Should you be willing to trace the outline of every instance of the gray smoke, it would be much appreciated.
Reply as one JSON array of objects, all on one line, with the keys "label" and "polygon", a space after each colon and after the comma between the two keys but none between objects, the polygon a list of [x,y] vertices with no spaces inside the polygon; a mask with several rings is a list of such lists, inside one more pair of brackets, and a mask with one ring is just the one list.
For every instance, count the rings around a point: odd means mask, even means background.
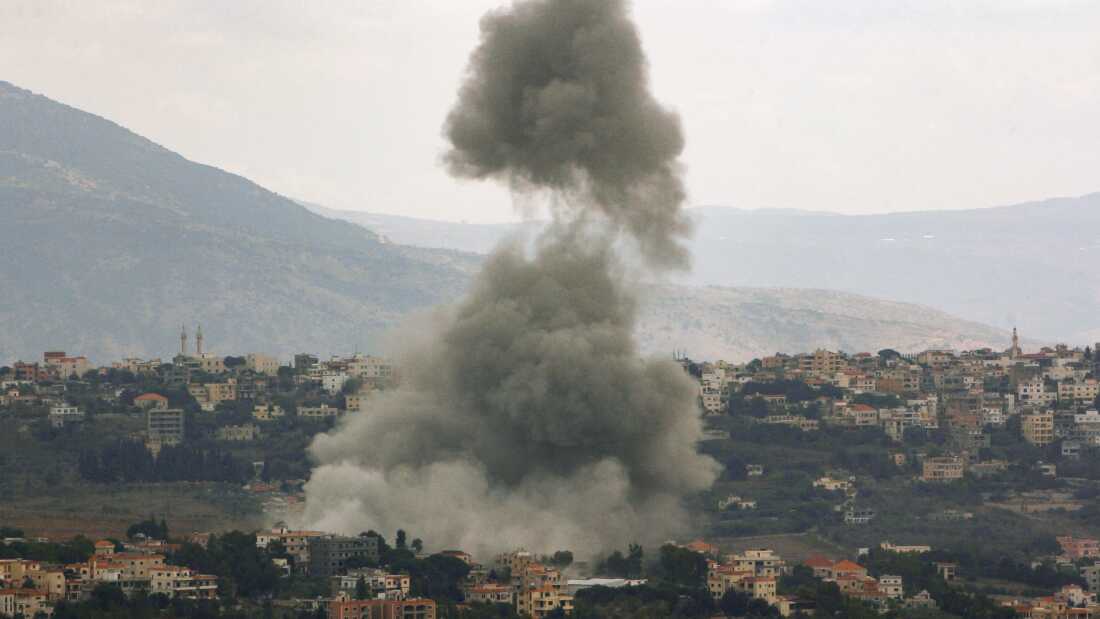
[{"label": "gray smoke", "polygon": [[675,159],[683,143],[676,117],[660,108],[648,92],[641,45],[620,1],[532,0],[489,15],[482,21],[482,42],[472,56],[469,76],[446,126],[454,148],[447,157],[455,174],[506,179],[514,190],[549,190],[562,204],[531,258],[517,245],[504,246],[491,255],[465,301],[408,330],[400,355],[402,387],[373,397],[365,414],[351,415],[332,433],[318,437],[310,449],[318,464],[308,484],[305,520],[311,527],[346,532],[406,529],[434,544],[455,545],[481,554],[523,545],[535,551],[569,548],[584,554],[637,541],[660,541],[691,526],[682,499],[711,485],[718,465],[695,451],[701,428],[694,383],[673,361],[642,359],[632,338],[637,308],[630,277],[613,252],[616,229],[629,233],[653,267],[686,265],[686,255],[678,240],[688,231],[680,207],[684,195]]},{"label": "gray smoke", "polygon": [[676,159],[685,145],[678,116],[660,106],[648,90],[647,67],[639,38],[621,0],[558,0],[515,3],[510,9],[487,14],[481,22],[482,42],[473,54],[457,105],[446,120],[445,132],[454,148],[445,158],[453,174],[466,177],[506,179],[516,190],[551,189],[565,198],[566,209],[581,213],[594,207],[637,240],[644,256],[656,265],[687,266],[687,254],[679,241],[691,228],[680,207],[686,195]]}]

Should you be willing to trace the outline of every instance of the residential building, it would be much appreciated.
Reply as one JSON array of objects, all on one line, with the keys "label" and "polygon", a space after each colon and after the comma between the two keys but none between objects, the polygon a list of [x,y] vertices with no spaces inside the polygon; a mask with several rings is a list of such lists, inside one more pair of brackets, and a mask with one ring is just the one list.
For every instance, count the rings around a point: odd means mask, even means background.
[{"label": "residential building", "polygon": [[962,479],[965,471],[965,463],[963,459],[957,456],[946,456],[942,457],[925,457],[922,463],[922,474],[921,479],[924,481],[949,481]]},{"label": "residential building", "polygon": [[901,576],[891,575],[881,575],[878,579],[878,590],[887,597],[893,599],[901,599],[904,595],[903,580]]},{"label": "residential building", "polygon": [[777,579],[772,576],[751,576],[742,580],[743,589],[750,597],[766,601],[769,605],[774,603],[777,599]]},{"label": "residential building", "polygon": [[1100,381],[1093,378],[1078,380],[1070,379],[1059,381],[1057,391],[1059,401],[1067,401],[1077,403],[1093,403],[1100,394]]},{"label": "residential building", "polygon": [[519,614],[538,619],[545,617],[560,608],[567,614],[571,614],[573,609],[573,596],[566,593],[559,587],[544,585],[546,586],[520,589],[516,594],[516,607]]},{"label": "residential building", "polygon": [[255,353],[251,353],[245,356],[245,367],[250,370],[259,374],[263,374],[269,376],[277,376],[278,372],[279,364],[278,360],[274,357],[262,354]]},{"label": "residential building", "polygon": [[950,582],[957,578],[958,565],[956,563],[950,562],[935,562],[937,573],[943,580]]},{"label": "residential building", "polygon": [[188,384],[188,391],[204,411],[213,411],[220,402],[237,400],[237,382],[235,378],[228,378],[221,382],[194,384]]},{"label": "residential building", "polygon": [[134,405],[144,410],[154,409],[161,410],[168,408],[169,402],[168,398],[158,393],[144,393],[134,398]]},{"label": "residential building", "polygon": [[86,357],[82,356],[69,356],[64,352],[46,352],[43,357],[45,369],[55,376],[61,379],[68,379],[72,377],[82,377],[92,368]]},{"label": "residential building", "polygon": [[48,419],[52,427],[62,427],[71,423],[82,422],[85,418],[85,414],[79,407],[67,404],[59,404],[50,407]]},{"label": "residential building", "polygon": [[323,537],[327,534],[317,531],[299,530],[292,530],[282,523],[277,523],[273,528],[267,531],[261,531],[256,534],[256,544],[258,548],[267,548],[270,543],[277,542],[282,544],[290,556],[294,558],[296,566],[303,570],[310,564],[309,543],[311,539]]},{"label": "residential building", "polygon": [[753,571],[745,570],[738,570],[735,565],[723,565],[713,561],[708,563],[707,587],[713,599],[721,599],[730,590],[741,590],[743,580],[754,575]]},{"label": "residential building", "polygon": [[821,488],[828,491],[839,491],[847,493],[853,488],[852,482],[847,479],[838,479],[828,476],[823,476],[813,482],[813,488]]},{"label": "residential building", "polygon": [[506,585],[487,583],[471,586],[465,590],[465,598],[466,602],[474,603],[505,604],[511,605],[515,604],[515,594],[512,588]]},{"label": "residential building", "polygon": [[183,409],[150,409],[146,411],[147,421],[147,437],[151,440],[166,444],[178,443],[183,440],[185,432],[185,413]]},{"label": "residential building", "polygon": [[385,383],[393,380],[397,377],[394,365],[389,361],[380,357],[356,354],[346,360],[347,373],[352,377],[364,380],[372,384]]},{"label": "residential building", "polygon": [[334,395],[340,392],[345,384],[350,378],[345,372],[325,371],[320,374],[320,381],[323,389],[330,394]]},{"label": "residential building", "polygon": [[52,614],[53,608],[49,601],[49,596],[47,592],[34,589],[16,588],[0,589],[0,616],[13,617],[35,617],[40,614],[47,615]]},{"label": "residential building", "polygon": [[876,514],[874,510],[865,508],[860,509],[852,507],[844,512],[844,522],[848,525],[864,525],[869,523],[875,518]]},{"label": "residential building", "polygon": [[1064,556],[1073,561],[1088,558],[1100,558],[1100,540],[1089,538],[1075,538],[1071,536],[1060,536],[1055,539],[1062,550]]},{"label": "residential building", "polygon": [[799,599],[792,596],[778,596],[774,604],[779,610],[780,616],[785,617],[791,617],[798,613],[801,613],[806,616],[812,616],[815,605],[813,601]]},{"label": "residential building", "polygon": [[1051,405],[1057,400],[1058,396],[1057,389],[1049,388],[1046,382],[1042,377],[1035,377],[1017,384],[1017,398],[1021,404],[1037,406],[1046,406]]},{"label": "residential building", "polygon": [[328,607],[328,619],[436,619],[436,605],[433,600],[416,598],[408,600],[348,600],[331,602]]},{"label": "residential building", "polygon": [[1025,415],[1021,419],[1022,434],[1027,441],[1037,446],[1044,446],[1050,444],[1055,440],[1054,426],[1054,413],[1050,411],[1044,412],[1035,412]]},{"label": "residential building", "polygon": [[822,556],[814,555],[803,561],[803,565],[812,569],[815,578],[828,579],[833,577],[833,567],[837,562]]},{"label": "residential building", "polygon": [[169,565],[161,565],[149,568],[150,579],[149,592],[155,594],[161,594],[171,598],[194,599],[215,599],[217,595],[217,576],[200,574],[186,567]]},{"label": "residential building", "polygon": [[358,568],[348,570],[346,574],[331,577],[332,592],[334,596],[339,596],[341,592],[353,597],[361,581],[369,597],[373,599],[406,599],[410,593],[411,579],[408,574],[389,574],[385,570],[377,568]]},{"label": "residential building", "polygon": [[842,354],[822,349],[819,349],[810,355],[803,355],[799,357],[799,367],[803,372],[820,377],[831,376],[847,368],[848,362]]},{"label": "residential building", "polygon": [[379,558],[379,541],[377,537],[364,534],[352,537],[329,535],[309,538],[308,542],[309,564],[309,572],[311,576],[328,577],[343,573],[346,569],[348,560],[354,558],[365,559],[375,563]]},{"label": "residential building", "polygon": [[360,391],[358,392],[345,395],[345,410],[348,412],[365,412],[370,393],[369,391]]},{"label": "residential building", "polygon": [[838,579],[844,577],[853,577],[864,578],[868,576],[868,572],[866,568],[859,564],[849,560],[841,560],[833,565],[831,569],[831,579]]},{"label": "residential building", "polygon": [[285,411],[278,405],[269,403],[257,404],[253,407],[253,418],[259,421],[272,421],[276,419],[281,418],[285,415]]},{"label": "residential building", "polygon": [[769,576],[776,577],[786,572],[786,562],[771,549],[761,548],[757,549],[748,549],[741,553],[736,553],[728,556],[726,561],[738,571],[748,572],[755,576]]},{"label": "residential building", "polygon": [[298,417],[304,418],[321,419],[325,418],[336,417],[343,413],[343,410],[324,404],[317,406],[299,406],[297,410]]},{"label": "residential building", "polygon": [[247,442],[257,440],[262,434],[259,426],[249,423],[250,424],[232,425],[227,425],[217,429],[216,435],[219,440],[239,442]]},{"label": "residential building", "polygon": [[927,545],[896,545],[884,540],[880,545],[880,548],[886,551],[901,554],[920,554],[927,553],[932,551],[932,547]]},{"label": "residential building", "polygon": [[1081,573],[1085,580],[1088,590],[1094,593],[1100,593],[1100,561],[1096,561],[1092,566],[1086,566],[1081,569]]}]

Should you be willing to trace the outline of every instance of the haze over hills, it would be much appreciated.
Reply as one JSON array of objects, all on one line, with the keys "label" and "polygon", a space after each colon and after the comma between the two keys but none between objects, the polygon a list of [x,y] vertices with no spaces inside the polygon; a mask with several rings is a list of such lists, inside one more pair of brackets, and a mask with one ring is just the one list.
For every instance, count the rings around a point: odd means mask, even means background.
[{"label": "haze over hills", "polygon": [[780,352],[798,352],[820,348],[852,352],[875,351],[889,347],[905,353],[932,349],[963,350],[981,348],[1006,349],[1011,336],[1009,332],[958,318],[928,307],[827,290],[782,288],[687,286],[666,285],[652,288],[645,300],[637,333],[642,348],[655,352],[680,350],[695,358],[743,361]]},{"label": "haze over hills", "polygon": [[316,213],[329,218],[345,220],[362,226],[394,243],[427,248],[445,248],[481,254],[487,254],[504,239],[516,234],[536,233],[546,224],[536,221],[522,223],[480,224],[451,222],[377,213],[333,209],[313,203],[298,201],[302,205]]},{"label": "haze over hills", "polygon": [[[647,289],[638,332],[639,342],[645,350],[656,353],[680,350],[698,357],[744,360],[781,351],[797,351],[818,347],[850,351],[877,350],[890,345],[906,352],[937,348],[1005,347],[1010,332],[965,320],[931,308],[831,290],[766,287],[733,287],[697,285],[658,285]],[[450,247],[485,254],[504,239],[517,234],[532,236],[543,225],[537,221],[518,224],[474,224],[437,221],[384,214],[330,209],[314,204],[302,203],[319,214],[358,223],[395,242],[428,247]],[[775,214],[811,214],[797,211],[776,211]]]},{"label": "haze over hills", "polygon": [[[384,239],[358,225],[318,215],[239,176],[190,161],[108,121],[0,81],[0,251],[6,267],[0,273],[0,363],[38,358],[45,349],[66,349],[101,362],[127,355],[171,356],[180,325],[202,323],[210,349],[220,353],[260,351],[286,356],[302,350],[324,354],[376,350],[385,333],[412,312],[456,299],[463,292],[481,257],[455,250],[401,245],[424,231],[417,220],[389,218]],[[674,347],[696,355],[743,359],[768,353],[828,347],[849,350],[874,350],[888,346],[912,350],[935,346],[1005,345],[1007,333],[924,308],[820,290],[735,290],[662,286],[650,289],[639,335],[646,350],[668,354]],[[500,237],[476,227],[473,236],[433,242],[483,252]],[[707,273],[709,257],[702,256],[695,263]],[[418,238],[426,245],[437,231]]]},{"label": "haze over hills", "polygon": [[0,81],[0,241],[6,266],[0,274],[0,360],[37,358],[44,349],[69,349],[103,360],[129,354],[170,354],[181,323],[204,323],[212,347],[219,352],[258,350],[284,354],[297,350],[350,351],[376,346],[381,333],[410,311],[456,297],[465,285],[467,268],[476,262],[462,253],[394,246],[359,226],[322,217],[243,178],[187,160],[111,122]]},{"label": "haze over hills", "polygon": [[[935,211],[857,216],[787,209],[748,210],[725,207],[701,207],[690,210],[698,226],[691,244],[695,267],[683,283],[703,285],[831,289],[927,305],[970,320],[1009,329],[1015,326],[1034,339],[1087,343],[1100,340],[1100,240],[1100,193],[1074,198],[1060,198],[1011,206],[958,211]],[[485,252],[499,239],[514,232],[517,226],[446,223],[347,211],[328,211],[324,214],[360,223],[398,243]]]}]

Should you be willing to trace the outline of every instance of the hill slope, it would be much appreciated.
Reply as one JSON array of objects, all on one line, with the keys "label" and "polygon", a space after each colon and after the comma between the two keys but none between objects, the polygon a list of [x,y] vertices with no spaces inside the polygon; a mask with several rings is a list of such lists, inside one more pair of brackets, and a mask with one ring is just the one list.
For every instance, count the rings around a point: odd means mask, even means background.
[{"label": "hill slope", "polygon": [[173,349],[180,323],[204,323],[209,342],[219,351],[261,350],[285,355],[297,350],[346,351],[368,348],[405,313],[459,295],[473,260],[456,252],[423,250],[390,245],[359,226],[322,217],[243,178],[187,160],[111,122],[0,82],[0,246],[6,266],[0,273],[0,361],[38,357],[43,349],[66,348],[102,360],[126,354],[166,354]]},{"label": "hill slope", "polygon": [[477,224],[441,221],[395,215],[333,209],[312,203],[300,202],[303,206],[316,213],[329,218],[343,220],[357,224],[394,243],[425,248],[443,248],[486,255],[504,239],[517,234],[535,235],[545,224],[536,221],[512,224]]},{"label": "hill slope", "polygon": [[[284,357],[302,349],[323,354],[374,349],[387,330],[411,312],[459,297],[481,258],[462,252],[397,245],[358,225],[318,215],[243,178],[187,160],[111,122],[0,82],[0,260],[0,362],[37,358],[46,349],[67,349],[103,361],[130,354],[168,356],[176,349],[179,324],[203,324],[209,349],[223,353],[263,350]],[[663,286],[650,289],[638,335],[645,350],[663,354],[679,348],[697,356],[742,359],[779,351],[809,350],[822,347],[873,351],[888,346],[909,350],[941,345],[1004,344],[1005,333],[918,307],[814,290],[727,289]],[[398,241],[418,232],[418,221],[401,218],[382,233]],[[476,229],[468,249],[483,249],[495,243],[502,231]]]},{"label": "hill slope", "polygon": [[778,211],[748,211],[725,208],[695,209],[701,223],[693,247],[696,258],[695,282],[718,285],[814,287],[834,289],[934,306],[971,320],[1009,328],[1018,324],[1023,334],[1039,338],[1067,340],[1076,344],[1090,343],[1100,325],[1100,221],[1099,193],[1075,198],[1062,198],[1012,206],[962,211],[943,211],[854,216]]},{"label": "hill slope", "polygon": [[959,350],[986,347],[1005,349],[1011,335],[1002,330],[963,320],[924,306],[889,301],[829,290],[738,287],[660,286],[649,290],[642,308],[638,337],[643,348],[655,353],[669,353],[674,350],[684,351],[693,358],[744,361],[778,352],[801,352],[823,348],[850,352],[875,351],[888,347],[904,352],[916,352],[932,348],[952,348]]},{"label": "hill slope", "polygon": [[[935,211],[859,216],[776,209],[748,210],[723,207],[696,208],[690,211],[698,226],[691,244],[695,268],[685,283],[708,285],[831,289],[937,307],[966,319],[1007,328],[1018,325],[1022,332],[1035,338],[1083,343],[1100,341],[1100,240],[1100,197],[1099,193],[1075,198],[1063,198],[1011,206],[960,211]],[[359,223],[399,243],[485,251],[517,226],[445,223],[350,211],[328,211],[328,215]]]}]

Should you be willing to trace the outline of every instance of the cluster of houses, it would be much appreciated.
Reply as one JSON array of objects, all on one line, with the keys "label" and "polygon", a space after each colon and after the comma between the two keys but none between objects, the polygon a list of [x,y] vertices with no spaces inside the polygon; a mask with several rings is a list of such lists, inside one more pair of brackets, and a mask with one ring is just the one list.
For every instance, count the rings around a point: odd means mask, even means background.
[{"label": "cluster of houses", "polygon": [[[1091,348],[1048,347],[1034,353],[1024,353],[1014,332],[1011,348],[1004,351],[985,349],[961,352],[931,350],[910,356],[892,352],[849,354],[824,350],[794,355],[779,354],[747,363],[707,362],[698,367],[701,406],[709,414],[725,414],[734,395],[760,399],[768,412],[757,420],[761,423],[787,425],[805,431],[819,430],[823,424],[852,427],[878,427],[897,442],[911,429],[940,430],[950,433],[950,454],[923,462],[922,480],[941,481],[961,478],[969,467],[980,464],[978,454],[981,447],[989,447],[989,427],[1000,427],[1017,417],[1022,438],[1040,448],[1060,441],[1063,457],[1079,457],[1083,449],[1100,446],[1100,414],[1095,407],[1100,398],[1100,355]],[[781,381],[799,381],[823,393],[811,401],[788,401],[787,393],[769,393],[767,389],[745,392],[745,386],[775,384]]]},{"label": "cluster of houses", "polygon": [[1094,619],[1100,616],[1100,607],[1095,590],[1088,591],[1077,585],[1066,585],[1052,595],[1034,598],[1016,599],[1007,600],[1002,603],[1013,609],[1018,617],[1025,619]]},{"label": "cluster of houses", "polygon": [[[200,411],[213,412],[229,404],[237,411],[251,408],[251,421],[218,427],[214,438],[224,441],[247,442],[262,439],[267,424],[292,414],[298,418],[322,420],[365,410],[373,391],[395,385],[399,372],[388,359],[359,353],[323,361],[311,354],[295,354],[293,365],[282,366],[276,358],[255,352],[236,357],[216,355],[203,350],[202,328],[198,329],[194,351],[189,349],[186,331],[181,332],[180,352],[169,362],[129,358],[96,368],[84,357],[53,351],[44,353],[42,362],[16,362],[10,367],[0,369],[0,412],[17,406],[39,411],[57,428],[86,421],[88,414],[67,394],[68,381],[84,379],[91,373],[108,378],[113,370],[123,370],[140,377],[150,391],[132,396],[132,407],[146,416],[146,431],[142,439],[154,454],[166,445],[179,443],[185,436],[186,414],[179,404],[170,407],[167,391],[185,389]],[[120,405],[129,386],[101,381],[94,396],[103,405]],[[278,395],[281,402],[294,401],[292,411],[275,402]],[[87,397],[88,389],[81,389],[81,395]]]},{"label": "cluster of houses", "polygon": [[[406,574],[391,573],[379,568],[361,567],[362,563],[377,564],[380,550],[378,538],[370,535],[342,536],[316,531],[294,530],[281,523],[256,535],[257,547],[268,548],[277,543],[284,549],[290,560],[275,559],[288,576],[292,572],[330,579],[331,597],[315,600],[299,600],[294,603],[300,609],[321,605],[327,609],[329,618],[362,617],[367,608],[392,608],[401,612],[393,616],[411,619],[435,619],[435,604],[429,600],[409,598],[410,577]],[[463,587],[466,603],[495,603],[513,605],[520,614],[541,618],[559,608],[568,613],[572,611],[573,592],[586,586],[620,586],[644,581],[617,581],[613,579],[589,581],[567,580],[559,569],[541,562],[530,552],[519,550],[498,555],[490,567],[475,563],[472,556],[459,550],[450,550],[440,553],[469,564],[471,570]]]},{"label": "cluster of houses", "polygon": [[[759,599],[778,609],[781,616],[791,616],[799,612],[813,614],[814,602],[789,595],[780,595],[777,590],[778,579],[794,567],[771,549],[761,548],[723,555],[714,546],[701,541],[697,541],[685,546],[708,557],[707,587],[713,598],[720,599],[731,591],[740,592],[752,598]],[[800,563],[812,571],[814,577],[824,582],[835,583],[842,594],[884,609],[889,606],[912,608],[936,608],[936,603],[926,590],[906,597],[902,577],[885,573],[873,578],[866,567],[847,559],[835,560],[820,556],[811,556]],[[884,542],[881,547],[889,552],[906,553],[921,553],[931,551],[928,546],[900,546]],[[953,580],[955,576],[955,564],[941,563],[936,566],[944,580]]]},{"label": "cluster of houses", "polygon": [[[59,566],[25,559],[0,559],[0,616],[48,616],[59,601],[83,601],[99,584],[115,585],[128,595],[139,593],[194,600],[213,599],[218,595],[218,578],[167,562],[165,556],[177,548],[172,543],[139,537],[136,542],[121,544],[104,540],[95,543],[93,555],[85,562]],[[370,532],[352,537],[317,531],[294,530],[281,523],[256,534],[256,547],[278,551],[272,560],[286,575],[299,574],[329,580],[330,594],[318,598],[277,600],[275,604],[298,610],[323,610],[330,619],[373,617],[409,619],[436,619],[436,602],[411,595],[411,576],[377,567],[381,551],[380,538]],[[927,591],[908,594],[901,576],[883,573],[873,574],[856,560],[812,556],[793,564],[768,547],[723,554],[717,546],[698,540],[680,546],[706,557],[706,588],[716,601],[733,591],[775,607],[783,617],[813,612],[815,601],[779,593],[778,580],[799,564],[821,582],[834,583],[841,594],[881,609],[936,608],[937,603]],[[646,580],[618,578],[568,578],[561,569],[523,549],[497,555],[489,566],[478,564],[470,554],[455,549],[440,553],[467,564],[470,572],[462,586],[465,605],[479,603],[508,604],[523,616],[540,619],[560,609],[571,615],[576,592],[591,587],[621,587],[645,584]],[[1025,599],[1002,597],[1000,601],[1023,617],[1051,619],[1100,617],[1097,593],[1100,588],[1100,540],[1065,536],[1056,538],[1063,552],[1058,561],[1079,566],[1087,586],[1066,586],[1049,596]],[[933,550],[927,545],[900,545],[885,541],[879,545],[885,552],[922,555]],[[934,562],[937,574],[948,583],[957,579],[956,563]],[[210,534],[193,534],[188,541],[201,545],[208,543]]]},{"label": "cluster of houses", "polygon": [[152,595],[160,594],[170,598],[197,599],[214,599],[217,595],[218,585],[216,576],[197,573],[189,568],[166,563],[165,553],[170,547],[165,543],[154,539],[125,545],[121,552],[112,541],[102,540],[95,543],[94,553],[86,562],[61,565],[23,559],[0,559],[0,616],[20,616],[29,617],[52,614],[54,605],[61,601],[80,601],[88,598],[93,589],[102,584],[114,585],[129,594],[139,591]]}]

